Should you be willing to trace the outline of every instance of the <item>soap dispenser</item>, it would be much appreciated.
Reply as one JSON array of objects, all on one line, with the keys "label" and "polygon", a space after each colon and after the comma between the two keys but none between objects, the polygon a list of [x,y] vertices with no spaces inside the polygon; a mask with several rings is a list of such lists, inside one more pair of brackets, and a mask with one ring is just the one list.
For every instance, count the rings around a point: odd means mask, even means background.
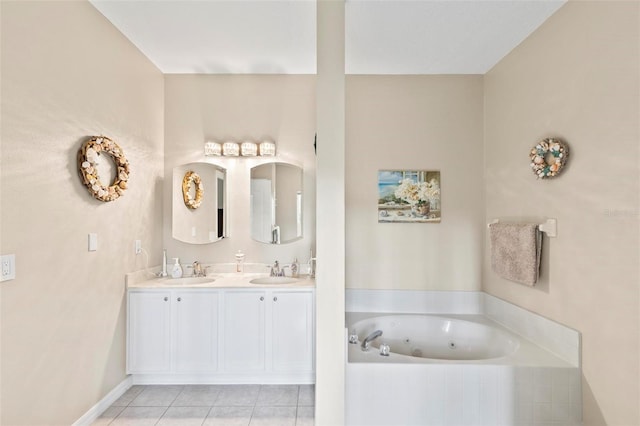
[{"label": "soap dispenser", "polygon": [[175,262],[171,272],[172,278],[181,278],[183,273],[182,267],[181,266],[179,262],[179,258],[174,258]]},{"label": "soap dispenser", "polygon": [[299,276],[299,269],[300,269],[298,260],[296,259],[298,258],[294,258],[290,268],[291,268],[292,277],[294,278],[298,278]]},{"label": "soap dispenser", "polygon": [[239,251],[235,254],[236,262],[236,272],[240,272],[239,273],[243,272],[243,264],[245,256],[245,255],[241,250],[237,250]]}]

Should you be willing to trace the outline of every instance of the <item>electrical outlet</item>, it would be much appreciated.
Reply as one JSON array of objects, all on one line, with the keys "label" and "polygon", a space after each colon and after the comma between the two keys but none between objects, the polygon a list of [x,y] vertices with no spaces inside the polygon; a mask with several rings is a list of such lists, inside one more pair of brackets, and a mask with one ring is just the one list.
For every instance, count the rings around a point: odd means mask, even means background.
[{"label": "electrical outlet", "polygon": [[5,281],[15,279],[16,276],[15,271],[15,257],[14,253],[9,255],[4,255],[0,256],[1,273],[0,277],[0,281]]},{"label": "electrical outlet", "polygon": [[136,255],[141,254],[142,250],[141,240],[135,240],[135,253]]}]

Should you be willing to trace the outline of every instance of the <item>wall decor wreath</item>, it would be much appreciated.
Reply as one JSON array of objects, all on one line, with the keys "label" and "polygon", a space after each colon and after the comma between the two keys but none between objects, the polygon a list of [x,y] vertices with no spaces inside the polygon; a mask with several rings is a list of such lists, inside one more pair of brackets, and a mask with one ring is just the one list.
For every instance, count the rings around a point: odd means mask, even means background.
[{"label": "wall decor wreath", "polygon": [[[95,199],[105,202],[113,201],[120,197],[127,188],[127,184],[129,177],[129,163],[119,145],[107,137],[103,136],[93,136],[84,142],[78,152],[77,158],[78,162],[78,170],[83,183]],[[103,184],[100,180],[96,166],[99,156],[103,153],[111,156],[116,166],[117,170],[114,180],[109,186]]]},{"label": "wall decor wreath", "polygon": [[569,154],[569,148],[564,142],[556,138],[545,138],[530,150],[531,167],[536,176],[542,179],[555,177],[563,170]]},{"label": "wall decor wreath", "polygon": [[[201,205],[204,190],[201,178],[196,172],[192,171],[187,171],[184,176],[182,182],[182,187],[183,199],[186,206],[191,209],[196,209]],[[192,197],[191,192],[192,184],[195,189],[195,196]]]}]

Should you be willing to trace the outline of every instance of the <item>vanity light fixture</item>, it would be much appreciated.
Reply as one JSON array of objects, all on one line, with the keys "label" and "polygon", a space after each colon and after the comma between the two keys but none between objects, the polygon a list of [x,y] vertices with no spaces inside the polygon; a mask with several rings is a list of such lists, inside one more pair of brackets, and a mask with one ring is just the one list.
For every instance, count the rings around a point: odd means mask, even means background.
[{"label": "vanity light fixture", "polygon": [[222,155],[222,147],[220,143],[209,141],[207,141],[204,146],[205,156],[218,156]]},{"label": "vanity light fixture", "polygon": [[256,143],[251,141],[247,141],[240,143],[229,141],[222,143],[211,141],[206,141],[204,145],[204,152],[207,157],[215,156],[236,157],[241,156],[245,157],[260,156],[275,156],[276,152],[276,146],[275,142],[269,141],[264,141],[260,143]]},{"label": "vanity light fixture", "polygon": [[223,145],[223,156],[239,156],[239,146],[237,143],[233,142],[225,142]]},{"label": "vanity light fixture", "polygon": [[260,143],[259,148],[259,155],[262,156],[274,156],[276,151],[276,146],[274,142],[268,141],[264,141]]},{"label": "vanity light fixture", "polygon": [[242,157],[243,156],[256,156],[257,154],[258,148],[257,144],[249,141],[247,141],[242,143],[240,149]]}]

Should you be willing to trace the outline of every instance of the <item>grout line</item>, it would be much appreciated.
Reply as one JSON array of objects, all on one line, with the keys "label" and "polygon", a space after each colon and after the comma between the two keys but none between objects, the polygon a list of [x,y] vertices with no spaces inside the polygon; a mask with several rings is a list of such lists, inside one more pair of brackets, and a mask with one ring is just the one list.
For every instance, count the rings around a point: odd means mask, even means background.
[{"label": "grout line", "polygon": [[165,410],[158,420],[155,424],[156,425],[160,422],[167,412],[172,405],[177,399],[180,394],[184,391],[185,386],[183,385],[182,385],[180,390],[166,408]]},{"label": "grout line", "polygon": [[296,413],[294,426],[298,426],[299,412],[300,407],[298,406],[296,406]]},{"label": "grout line", "polygon": [[161,420],[164,416],[168,410],[170,406],[167,406],[165,409],[165,410],[156,423],[153,424],[156,425],[161,421]]},{"label": "grout line", "polygon": [[[211,406],[210,408],[209,406],[209,410],[205,416],[202,423],[201,422],[201,426],[206,422],[214,407],[215,406]],[[217,397],[216,398],[217,400]]]},{"label": "grout line", "polygon": [[300,398],[300,394],[302,390],[302,386],[298,384],[298,388],[297,397],[295,411],[294,426],[297,426],[298,422],[298,414]]},{"label": "grout line", "polygon": [[254,414],[257,402],[259,398],[260,394],[262,390],[262,385],[260,385],[258,392],[258,394],[254,402],[253,406],[251,410],[251,414],[249,417],[249,421],[247,426],[250,426],[253,419]]},{"label": "grout line", "polygon": [[250,415],[248,426],[251,426],[252,420],[253,420],[258,401],[263,388],[263,385],[259,385],[258,395],[257,396],[254,402],[252,409],[251,416]]}]

